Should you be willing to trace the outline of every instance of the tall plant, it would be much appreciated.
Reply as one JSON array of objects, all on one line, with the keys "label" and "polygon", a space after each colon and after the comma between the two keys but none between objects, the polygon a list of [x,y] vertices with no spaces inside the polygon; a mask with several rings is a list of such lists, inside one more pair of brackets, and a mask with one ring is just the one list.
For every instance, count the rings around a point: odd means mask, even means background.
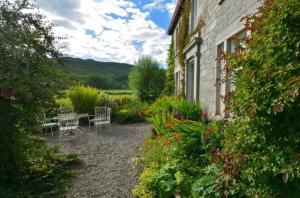
[{"label": "tall plant", "polygon": [[[48,171],[56,174],[55,169],[59,158],[52,160],[44,142],[31,135],[39,130],[38,123],[38,117],[43,109],[53,101],[53,97],[63,83],[57,82],[60,77],[52,67],[53,63],[61,58],[58,50],[55,46],[56,38],[52,31],[52,24],[47,23],[42,15],[36,12],[35,7],[26,0],[18,1],[1,0],[0,4],[0,112],[0,197],[9,197],[7,193],[11,192],[15,195],[10,197],[27,197],[23,194],[16,195],[19,191],[23,191],[30,185],[34,186],[29,190],[33,191],[33,187],[44,185],[43,189],[49,188],[49,183],[43,182],[45,178],[53,178]],[[52,188],[57,186],[56,182]]]},{"label": "tall plant", "polygon": [[163,92],[163,94],[167,95],[171,95],[174,94],[175,88],[174,74],[175,60],[174,44],[174,40],[172,36],[171,41],[171,43],[169,47],[168,54],[167,64],[166,77],[166,81],[165,88]]},{"label": "tall plant", "polygon": [[227,54],[227,67],[234,77],[236,84],[236,90],[231,100],[231,109],[237,117],[227,125],[224,143],[224,150],[221,155],[223,159],[223,173],[219,180],[219,186],[223,195],[239,197],[296,197],[300,195],[300,162],[299,158],[300,140],[299,132],[300,128],[299,116],[300,108],[300,9],[300,2],[296,0],[264,0],[257,14],[247,17],[245,29],[252,32],[244,38],[245,50],[237,51],[233,54]]},{"label": "tall plant", "polygon": [[141,58],[136,62],[129,75],[129,85],[131,89],[133,89],[139,98],[144,101],[151,101],[158,97],[162,92],[164,88],[165,82],[165,70],[161,68],[160,68],[159,64],[156,60],[151,57],[146,56]]}]

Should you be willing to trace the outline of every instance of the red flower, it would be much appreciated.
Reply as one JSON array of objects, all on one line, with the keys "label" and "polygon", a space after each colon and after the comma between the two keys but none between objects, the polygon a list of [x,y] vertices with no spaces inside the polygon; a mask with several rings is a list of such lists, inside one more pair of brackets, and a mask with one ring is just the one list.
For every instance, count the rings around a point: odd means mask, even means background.
[{"label": "red flower", "polygon": [[201,116],[204,118],[208,116],[208,113],[203,111],[202,113],[201,111]]},{"label": "red flower", "polygon": [[165,141],[164,140],[160,146],[162,147],[165,146],[169,144],[169,142],[170,141],[166,140]]},{"label": "red flower", "polygon": [[175,141],[178,141],[176,142],[181,141],[181,137],[180,134],[177,133],[175,139]]},{"label": "red flower", "polygon": [[171,128],[174,124],[174,121],[172,119],[166,126],[167,129]]},{"label": "red flower", "polygon": [[211,135],[212,131],[212,129],[208,128],[207,128],[204,133],[204,136],[207,137]]},{"label": "red flower", "polygon": [[223,171],[224,173],[228,173],[229,169],[226,163],[225,165],[224,163],[223,167]]}]

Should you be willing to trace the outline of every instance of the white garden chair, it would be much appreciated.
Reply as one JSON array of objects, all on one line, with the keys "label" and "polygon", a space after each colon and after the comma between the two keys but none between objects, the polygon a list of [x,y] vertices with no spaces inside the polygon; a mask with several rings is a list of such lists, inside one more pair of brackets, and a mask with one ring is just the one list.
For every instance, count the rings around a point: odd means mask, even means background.
[{"label": "white garden chair", "polygon": [[93,122],[95,125],[95,121],[105,120],[106,118],[107,111],[107,107],[95,107],[95,115],[89,115],[89,129],[90,131],[90,127]]},{"label": "white garden chair", "polygon": [[75,133],[74,134],[76,135],[76,131],[78,130],[79,126],[79,121],[78,117],[75,117],[71,119],[61,120],[58,122],[59,132],[60,134],[59,133],[59,138],[60,140],[60,135],[62,135],[66,132],[70,131]]},{"label": "white garden chair", "polygon": [[59,125],[58,124],[58,123],[53,121],[52,119],[47,119],[45,114],[43,114],[42,127],[46,130],[46,134],[48,132],[48,128],[50,128],[50,130],[53,138],[53,128]]},{"label": "white garden chair", "polygon": [[105,115],[106,116],[101,118],[103,119],[95,119],[94,124],[94,132],[99,126],[100,128],[100,129],[104,126],[109,127],[109,131],[111,131],[111,110],[110,108],[106,108]]}]

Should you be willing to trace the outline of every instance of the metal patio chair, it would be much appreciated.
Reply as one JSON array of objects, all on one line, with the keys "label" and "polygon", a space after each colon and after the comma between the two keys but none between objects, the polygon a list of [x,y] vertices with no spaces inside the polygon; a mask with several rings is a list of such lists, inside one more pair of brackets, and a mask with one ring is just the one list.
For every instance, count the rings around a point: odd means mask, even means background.
[{"label": "metal patio chair", "polygon": [[46,134],[48,132],[48,128],[50,128],[50,130],[53,138],[53,128],[58,126],[58,123],[53,121],[52,119],[46,118],[46,116],[47,115],[43,114],[43,120],[41,121],[42,123],[42,127],[46,130]]},{"label": "metal patio chair", "polygon": [[74,118],[70,119],[63,120],[59,120],[58,124],[59,130],[59,141],[60,139],[60,135],[62,135],[66,132],[70,132],[68,131],[74,132],[75,136],[76,134],[76,132],[79,128],[79,121],[78,117],[75,116]]},{"label": "metal patio chair", "polygon": [[106,118],[107,111],[107,107],[95,107],[95,115],[89,115],[89,129],[90,131],[90,127],[93,122],[95,125],[95,121],[105,120]]},{"label": "metal patio chair", "polygon": [[95,119],[94,124],[94,130],[95,132],[96,128],[100,127],[100,130],[103,126],[107,126],[109,127],[109,131],[111,131],[111,110],[110,108],[106,108],[105,115],[106,116],[101,118],[103,119]]}]

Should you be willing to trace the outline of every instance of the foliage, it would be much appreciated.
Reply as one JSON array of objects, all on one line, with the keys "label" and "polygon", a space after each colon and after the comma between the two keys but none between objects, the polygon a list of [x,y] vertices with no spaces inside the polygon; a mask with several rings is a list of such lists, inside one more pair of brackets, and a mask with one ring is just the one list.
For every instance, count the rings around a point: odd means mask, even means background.
[{"label": "foliage", "polygon": [[188,34],[189,27],[190,9],[191,5],[191,1],[190,0],[186,0],[184,1],[183,10],[181,16],[181,22],[179,25],[179,31],[176,43],[178,50],[178,55],[180,67],[181,75],[180,80],[181,78],[181,86],[180,95],[184,96],[185,78],[185,66],[186,56],[183,51],[189,41],[189,32]]},{"label": "foliage", "polygon": [[145,121],[145,118],[143,114],[147,107],[147,103],[139,101],[138,99],[135,99],[131,97],[121,97],[123,98],[119,98],[119,100],[115,100],[120,106],[117,107],[117,109],[113,115],[113,120],[120,124],[133,123],[135,123]]},{"label": "foliage", "polygon": [[66,98],[57,98],[55,101],[55,103],[59,106],[57,107],[64,106],[72,106],[72,102],[69,97],[64,97]]},{"label": "foliage", "polygon": [[158,62],[154,59],[146,56],[141,58],[136,62],[129,75],[129,86],[136,94],[140,100],[145,101],[152,101],[158,97],[162,92],[164,88],[165,80],[165,70],[161,68],[160,67]]},{"label": "foliage", "polygon": [[106,62],[102,62],[96,61],[89,59],[86,60],[78,58],[65,57],[63,58],[64,64],[55,64],[54,67],[59,71],[70,74],[75,78],[78,85],[78,82],[100,89],[128,89],[128,78],[129,72],[132,67],[132,65],[122,63]]},{"label": "foliage", "polygon": [[111,96],[113,97],[117,96],[115,97],[124,96],[131,96],[132,94],[132,90],[105,90],[106,93]]},{"label": "foliage", "polygon": [[218,187],[223,196],[242,197],[298,197],[300,193],[300,163],[299,156],[300,140],[299,136],[300,126],[299,118],[300,106],[300,54],[299,50],[300,42],[300,2],[296,0],[265,0],[257,14],[246,17],[246,30],[251,30],[251,35],[247,35],[244,39],[244,50],[238,50],[233,54],[226,54],[228,73],[233,76],[236,86],[236,90],[230,101],[232,110],[236,117],[227,125],[225,130],[224,149],[221,162],[223,167],[222,175],[218,180]]},{"label": "foliage", "polygon": [[95,110],[95,105],[96,107],[100,99],[100,95],[98,90],[96,88],[81,86],[83,85],[79,85],[74,87],[73,87],[68,90],[67,91],[67,96],[69,97],[72,102],[73,107],[75,112],[84,113],[94,114]]},{"label": "foliage", "polygon": [[195,181],[195,182],[192,186],[192,196],[195,198],[207,198],[205,197],[215,198],[220,197],[219,193],[216,190],[216,185],[215,181],[221,176],[221,168],[216,164],[211,164],[204,168],[201,172],[199,179]]},{"label": "foliage", "polygon": [[115,86],[113,84],[114,81],[113,80],[111,77],[98,75],[96,77],[96,75],[94,76],[90,76],[88,79],[87,84],[93,87],[100,89],[108,89],[115,88]]},{"label": "foliage", "polygon": [[173,95],[175,90],[174,72],[175,62],[174,42],[173,40],[174,40],[172,36],[170,47],[169,45],[168,56],[167,63],[166,78],[165,89],[164,87],[163,94],[166,95]]},{"label": "foliage", "polygon": [[183,119],[188,119],[198,121],[202,119],[201,114],[201,110],[200,103],[196,101],[195,101],[191,103],[184,99],[185,98],[180,98],[169,96],[163,96],[156,100],[151,106],[149,111],[152,117],[153,125],[156,134],[164,134],[170,131],[168,130],[170,129],[165,128],[168,122],[174,118]]},{"label": "foliage", "polygon": [[53,101],[53,97],[67,82],[65,77],[55,71],[52,66],[54,62],[58,61],[60,57],[60,53],[54,46],[56,39],[52,31],[52,25],[44,21],[44,17],[37,12],[35,8],[27,0],[19,1],[13,1],[1,0],[0,5],[0,84],[0,182],[0,186],[1,197],[37,197],[46,196],[47,193],[56,196],[62,191],[64,184],[70,177],[68,165],[68,161],[73,161],[67,156],[58,156],[56,152],[49,150],[45,143],[36,138],[34,134],[40,132],[38,121],[41,112],[47,108]]},{"label": "foliage", "polygon": [[[154,102],[151,107],[152,120],[154,124],[154,135],[146,141],[142,150],[143,152],[140,160],[145,167],[140,179],[140,183],[133,189],[133,194],[137,197],[143,197],[146,193],[154,197],[171,197],[177,193],[185,197],[189,197],[200,194],[199,188],[200,188],[199,178],[206,173],[201,170],[209,165],[217,152],[221,149],[221,142],[222,136],[219,130],[219,125],[215,122],[207,123],[200,120],[196,121],[189,120],[180,115],[177,120],[172,113],[177,103],[178,112],[194,112],[179,103],[185,103],[183,99],[171,97],[163,97]],[[196,111],[198,116],[200,107],[196,105],[195,110],[193,104],[188,104]],[[208,181],[215,181],[217,174],[210,178],[206,175]]]}]

